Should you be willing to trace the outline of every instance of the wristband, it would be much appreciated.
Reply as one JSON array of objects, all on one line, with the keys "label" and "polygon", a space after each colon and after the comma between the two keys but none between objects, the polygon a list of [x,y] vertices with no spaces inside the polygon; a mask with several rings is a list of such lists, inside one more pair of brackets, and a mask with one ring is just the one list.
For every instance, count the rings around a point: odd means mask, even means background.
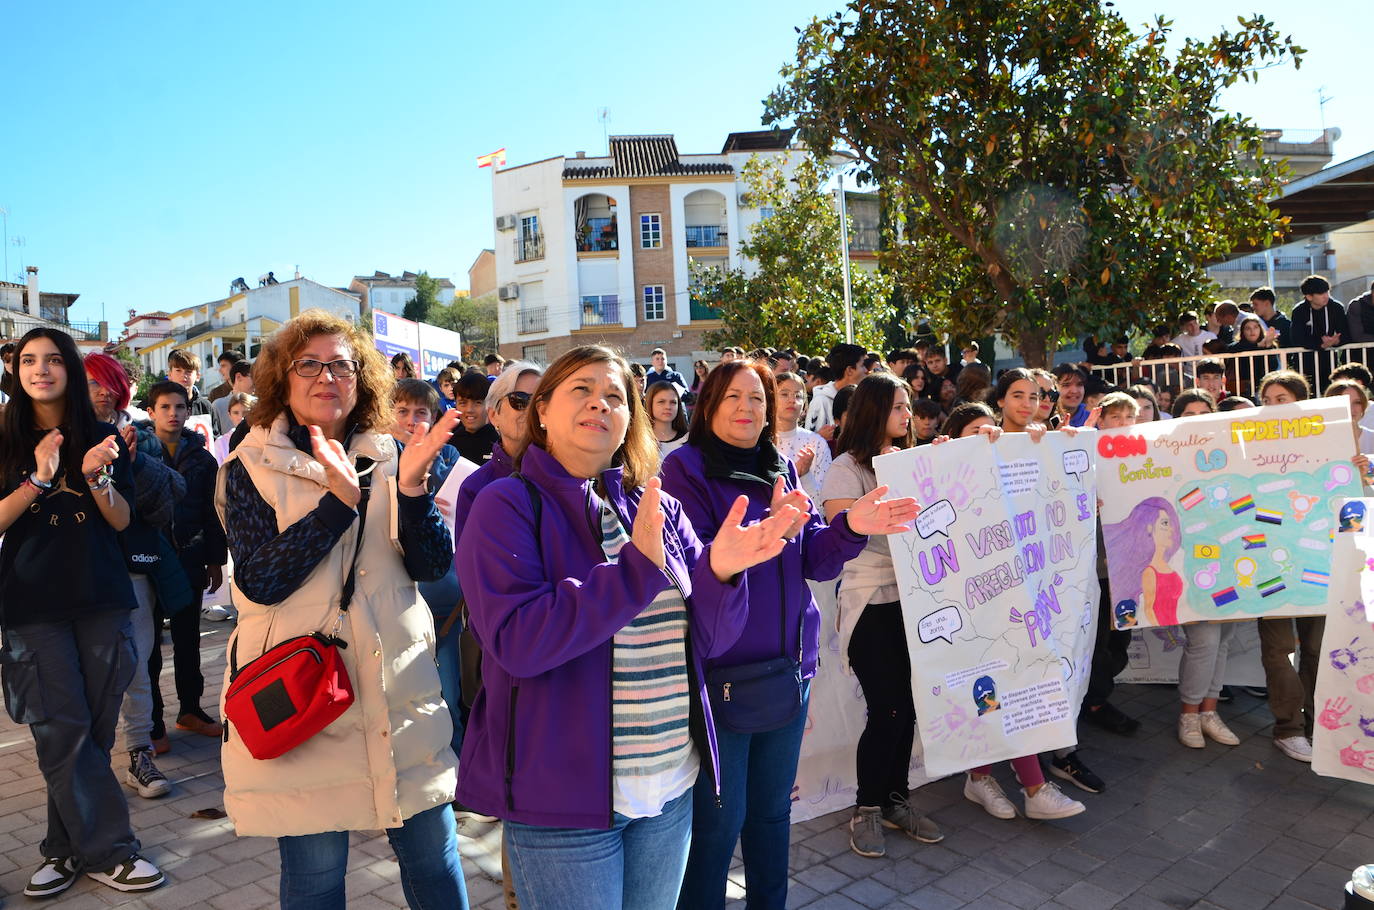
[{"label": "wristband", "polygon": [[50,492],[55,486],[54,480],[50,480],[46,482],[38,480],[31,471],[24,479],[23,483],[28,483],[41,493]]},{"label": "wristband", "polygon": [[87,483],[88,489],[92,492],[99,492],[105,490],[111,483],[111,478],[109,474],[103,471],[95,475],[94,481],[88,478]]}]

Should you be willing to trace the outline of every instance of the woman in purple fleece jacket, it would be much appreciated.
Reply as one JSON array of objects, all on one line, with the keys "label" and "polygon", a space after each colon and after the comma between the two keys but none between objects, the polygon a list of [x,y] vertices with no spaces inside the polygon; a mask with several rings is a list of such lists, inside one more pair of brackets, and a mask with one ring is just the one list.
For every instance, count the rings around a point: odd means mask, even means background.
[{"label": "woman in purple fleece jacket", "polygon": [[747,520],[761,518],[789,503],[801,510],[781,554],[747,571],[749,606],[745,629],[731,648],[704,661],[707,671],[735,668],[783,657],[800,663],[799,707],[794,716],[753,718],[745,730],[733,728],[727,711],[749,698],[733,683],[732,705],[724,705],[724,681],[713,680],[709,688],[715,705],[721,782],[720,800],[703,790],[696,790],[691,849],[679,905],[684,910],[705,910],[724,906],[727,874],[737,840],[745,858],[746,900],[750,910],[781,910],[786,906],[791,797],[805,721],[810,683],[817,666],[820,616],[806,579],[822,581],[838,577],[845,563],[865,548],[868,534],[898,533],[918,512],[913,499],[881,501],[886,488],[875,489],[827,526],[798,484],[794,466],[776,449],[775,388],[771,372],[758,362],[736,361],[714,369],[701,389],[687,444],[666,458],[662,471],[664,490],[681,500],[683,510],[702,539],[708,541],[739,495],[748,496]]},{"label": "woman in purple fleece jacket", "polygon": [[475,499],[458,548],[457,568],[468,602],[472,629],[484,650],[483,686],[473,705],[461,759],[458,799],[468,807],[503,818],[512,876],[522,910],[667,909],[676,905],[691,829],[692,787],[702,769],[706,786],[718,792],[714,727],[702,680],[701,660],[728,650],[745,624],[747,592],[744,571],[779,554],[800,512],[787,503],[766,520],[742,528],[746,500],[740,496],[709,546],[702,545],[675,500],[659,491],[657,446],[626,361],[604,347],[576,347],[551,366],[534,393],[523,451],[514,452],[518,474],[492,482]]}]

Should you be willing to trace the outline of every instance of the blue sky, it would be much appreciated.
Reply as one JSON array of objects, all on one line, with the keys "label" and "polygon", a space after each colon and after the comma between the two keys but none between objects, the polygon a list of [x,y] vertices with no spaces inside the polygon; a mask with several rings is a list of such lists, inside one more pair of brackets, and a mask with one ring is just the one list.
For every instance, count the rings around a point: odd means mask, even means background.
[{"label": "blue sky", "polygon": [[[717,152],[726,132],[760,128],[761,102],[795,49],[794,25],[839,7],[839,0],[750,0],[730,7],[650,4],[410,2],[384,7],[352,0],[217,4],[80,2],[1,4],[0,106],[8,128],[0,152],[0,207],[8,208],[8,233],[25,244],[8,246],[8,280],[26,264],[39,265],[43,289],[80,293],[73,319],[123,321],[127,309],[173,309],[225,296],[231,279],[294,271],[326,284],[343,285],[356,273],[426,269],[465,287],[467,265],[493,240],[489,171],[476,169],[475,156],[506,146],[510,165],[605,146],[597,109],[611,109],[610,133],[672,132],[684,152]],[[1311,51],[1301,70],[1279,69],[1228,96],[1228,104],[1272,127],[1318,128],[1317,87],[1327,86],[1326,124],[1342,127],[1338,160],[1374,148],[1374,124],[1368,116],[1367,57],[1355,25],[1371,18],[1362,0],[1329,0],[1306,9],[1283,3],[1267,13]],[[1164,13],[1176,19],[1179,34],[1206,34],[1236,21],[1216,4],[1177,0],[1118,0],[1117,8],[1133,23]]]}]

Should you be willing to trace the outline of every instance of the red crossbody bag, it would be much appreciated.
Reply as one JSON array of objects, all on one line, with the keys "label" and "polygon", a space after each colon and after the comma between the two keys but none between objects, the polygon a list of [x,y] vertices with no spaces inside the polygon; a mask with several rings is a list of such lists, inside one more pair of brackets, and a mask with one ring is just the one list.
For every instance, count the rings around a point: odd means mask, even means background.
[{"label": "red crossbody bag", "polygon": [[260,760],[274,759],[299,746],[342,715],[354,701],[354,691],[340,652],[348,645],[339,635],[354,592],[356,567],[363,540],[363,530],[370,492],[371,468],[359,469],[361,496],[358,508],[358,531],[356,547],[341,592],[339,612],[329,633],[319,631],[285,640],[239,668],[237,664],[237,636],[230,650],[230,678],[225,698],[226,742],[231,724],[253,757]]}]

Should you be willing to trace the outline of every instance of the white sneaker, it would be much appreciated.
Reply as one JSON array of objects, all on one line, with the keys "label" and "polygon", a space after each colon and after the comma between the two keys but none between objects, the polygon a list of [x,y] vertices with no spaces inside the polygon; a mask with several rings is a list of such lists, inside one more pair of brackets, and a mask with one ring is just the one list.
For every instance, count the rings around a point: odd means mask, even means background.
[{"label": "white sneaker", "polygon": [[220,622],[229,620],[235,618],[235,613],[228,605],[205,605],[201,611],[204,618],[210,621]]},{"label": "white sneaker", "polygon": [[64,891],[74,883],[78,875],[70,858],[45,858],[38,870],[33,874],[24,890],[26,896],[36,898],[50,897]]},{"label": "white sneaker", "polygon": [[1274,740],[1275,746],[1287,756],[1298,761],[1310,763],[1312,759],[1312,747],[1310,741],[1304,736],[1295,736]]},{"label": "white sneaker", "polygon": [[1224,722],[1216,711],[1199,712],[1201,731],[1205,736],[1222,745],[1235,746],[1240,744],[1239,738]]},{"label": "white sneaker", "polygon": [[1205,740],[1203,735],[1201,718],[1199,712],[1188,712],[1179,714],[1178,729],[1178,737],[1180,742],[1187,747],[1200,749],[1205,747]]},{"label": "white sneaker", "polygon": [[1025,814],[1030,819],[1055,819],[1071,817],[1084,812],[1086,808],[1082,803],[1067,796],[1054,783],[1046,781],[1034,797],[1022,791],[1025,796]]},{"label": "white sneaker", "polygon": [[979,804],[992,816],[1003,819],[1011,819],[1016,817],[1016,809],[995,779],[989,775],[975,779],[972,774],[967,774],[963,793],[967,799]]},{"label": "white sneaker", "polygon": [[108,870],[87,872],[87,876],[120,892],[133,893],[153,890],[165,883],[165,877],[156,866],[135,853],[127,860]]}]

